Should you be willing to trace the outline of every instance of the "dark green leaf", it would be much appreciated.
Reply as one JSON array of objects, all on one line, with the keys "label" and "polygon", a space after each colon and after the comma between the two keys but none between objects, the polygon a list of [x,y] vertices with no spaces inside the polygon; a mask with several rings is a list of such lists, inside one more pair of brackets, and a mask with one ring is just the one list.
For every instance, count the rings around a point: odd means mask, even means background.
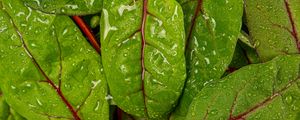
[{"label": "dark green leaf", "polygon": [[300,30],[298,29],[300,26],[300,17],[295,15],[300,14],[300,8],[299,4],[300,4],[299,0],[280,0],[275,2],[272,0],[245,0],[245,7],[247,19],[247,24],[250,34],[253,39],[259,55],[262,61],[267,61],[273,58],[278,55],[299,53],[300,49]]},{"label": "dark green leaf", "polygon": [[240,31],[242,20],[242,15],[243,11],[242,0],[196,0],[192,1],[186,0],[179,0],[183,8],[185,15],[185,26],[187,34],[187,46],[186,51],[187,67],[188,71],[187,76],[187,81],[183,95],[179,105],[175,111],[171,118],[181,120],[187,113],[190,104],[193,98],[202,88],[205,84],[221,77],[229,65],[233,55],[238,35]]},{"label": "dark green leaf", "polygon": [[5,9],[0,11],[0,24],[1,28],[0,35],[0,67],[1,87],[8,104],[15,110],[27,119],[33,120],[64,119],[77,119],[108,120],[108,104],[105,98],[107,91],[106,83],[101,64],[100,57],[97,53],[89,44],[82,35],[80,31],[70,18],[65,16],[58,16],[46,14],[36,11],[24,6],[20,0],[3,0],[3,5]]},{"label": "dark green leaf", "polygon": [[0,90],[0,120],[7,120],[7,119],[9,115],[9,107],[5,101],[3,95],[1,91],[1,88]]},{"label": "dark green leaf", "polygon": [[268,120],[272,119],[277,120],[298,120],[300,116],[300,58],[299,54],[294,56],[280,56],[269,62],[265,63],[252,65],[242,68],[218,82],[210,84],[203,88],[194,100],[191,106],[186,119],[191,120],[201,119],[212,120]]},{"label": "dark green leaf", "polygon": [[165,119],[176,103],[179,96],[180,96],[184,83],[186,77],[184,53],[185,39],[183,20],[183,14],[180,5],[174,0],[147,0],[143,1],[123,0],[106,0],[104,3],[104,8],[102,14],[101,25],[101,39],[104,70],[107,76],[110,91],[116,104],[126,112],[135,116],[152,119]]}]

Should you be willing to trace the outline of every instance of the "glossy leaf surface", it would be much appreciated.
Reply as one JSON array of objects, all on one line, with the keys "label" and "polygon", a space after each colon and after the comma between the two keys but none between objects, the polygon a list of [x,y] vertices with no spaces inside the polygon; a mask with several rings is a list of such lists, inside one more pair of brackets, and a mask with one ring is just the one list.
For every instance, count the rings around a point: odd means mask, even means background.
[{"label": "glossy leaf surface", "polygon": [[106,0],[104,3],[104,8],[102,13],[101,26],[101,39],[104,70],[107,76],[110,92],[113,97],[113,101],[122,109],[128,113],[138,117],[153,119],[165,119],[176,103],[179,96],[180,96],[184,83],[186,77],[184,52],[185,38],[183,20],[183,14],[180,5],[174,0],[146,0],[142,1],[128,0]]},{"label": "glossy leaf surface", "polygon": [[62,14],[73,15],[81,15],[92,14],[100,12],[102,9],[103,0],[23,0],[25,5],[29,6],[35,9],[48,13]]},{"label": "glossy leaf surface", "polygon": [[272,119],[277,120],[298,120],[300,117],[300,71],[300,58],[299,54],[294,56],[280,56],[271,61],[266,63],[250,65],[243,68],[226,77],[220,81],[215,83],[212,83],[204,87],[194,100],[188,113],[186,120],[200,120],[198,119],[213,120],[219,119],[226,120],[268,120]]},{"label": "glossy leaf surface", "polygon": [[251,37],[252,37],[260,57],[263,61],[267,61],[279,55],[299,53],[300,49],[300,29],[299,31],[300,23],[300,17],[296,15],[300,14],[300,0],[278,0],[275,2],[272,0],[245,0],[245,7],[247,19],[247,24]]},{"label": "glossy leaf surface", "polygon": [[4,9],[0,11],[0,24],[1,28],[0,35],[0,67],[1,87],[8,104],[15,110],[27,119],[33,120],[64,119],[74,119],[95,120],[99,119],[108,120],[108,104],[105,98],[107,91],[106,83],[101,64],[100,57],[93,49],[82,35],[80,31],[70,18],[65,16],[57,16],[43,13],[24,6],[20,0],[2,0]]},{"label": "glossy leaf surface", "polygon": [[181,120],[187,113],[187,111],[192,100],[202,88],[205,85],[209,82],[213,81],[220,78],[223,74],[229,65],[233,55],[236,44],[237,38],[240,31],[242,20],[242,0],[196,0],[192,1],[184,0],[178,0],[181,4],[183,8],[185,15],[185,24],[187,39],[186,57],[187,65],[187,79],[183,95],[179,105],[174,113],[171,118]]}]

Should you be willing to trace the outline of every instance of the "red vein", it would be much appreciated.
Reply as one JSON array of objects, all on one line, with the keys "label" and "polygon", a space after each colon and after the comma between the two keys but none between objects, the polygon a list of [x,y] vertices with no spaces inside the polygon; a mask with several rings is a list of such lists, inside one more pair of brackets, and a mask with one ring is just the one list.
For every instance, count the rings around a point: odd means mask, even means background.
[{"label": "red vein", "polygon": [[291,8],[290,8],[288,0],[284,0],[285,5],[288,15],[290,22],[292,26],[292,36],[294,37],[299,53],[300,51],[300,45],[297,31],[296,27],[295,22],[292,15]]},{"label": "red vein", "polygon": [[143,8],[142,19],[141,30],[142,38],[141,47],[142,45],[141,50],[141,70],[142,68],[141,73],[142,86],[142,90],[144,101],[144,109],[146,116],[148,116],[147,111],[146,102],[145,97],[146,97],[144,85],[145,81],[144,83],[145,73],[145,66],[144,62],[145,50],[146,41],[145,40],[145,29],[147,14],[147,8],[148,0],[144,0],[143,3]]},{"label": "red vein", "polygon": [[56,92],[59,96],[61,99],[65,104],[73,116],[75,120],[81,120],[77,113],[70,103],[69,102],[65,97],[61,91],[61,89],[54,84],[46,74],[41,67],[37,62],[33,56],[33,55],[28,48],[24,40],[22,35],[14,23],[12,23],[18,34],[18,36],[19,36],[23,47],[25,51],[31,59],[33,63],[44,77],[45,77],[47,83],[49,83],[52,88],[56,90]]},{"label": "red vein", "polygon": [[79,16],[72,16],[72,18],[76,23],[88,39],[89,41],[97,52],[100,54],[101,52],[101,48],[99,44],[98,44],[96,39],[90,28],[86,24]]},{"label": "red vein", "polygon": [[123,116],[122,115],[122,110],[119,108],[117,108],[117,120],[122,120]]},{"label": "red vein", "polygon": [[279,96],[286,90],[291,86],[298,81],[299,81],[300,76],[299,78],[298,76],[298,78],[294,80],[289,82],[285,87],[274,93],[269,97],[264,100],[253,107],[242,113],[236,116],[230,116],[229,120],[244,120],[245,118],[245,117],[259,109],[264,107],[273,100]]},{"label": "red vein", "polygon": [[195,10],[194,15],[192,19],[191,24],[188,35],[186,42],[186,50],[188,48],[188,44],[189,44],[192,34],[192,32],[195,26],[196,19],[201,11],[202,7],[202,6],[203,1],[202,0],[198,0],[197,6]]}]

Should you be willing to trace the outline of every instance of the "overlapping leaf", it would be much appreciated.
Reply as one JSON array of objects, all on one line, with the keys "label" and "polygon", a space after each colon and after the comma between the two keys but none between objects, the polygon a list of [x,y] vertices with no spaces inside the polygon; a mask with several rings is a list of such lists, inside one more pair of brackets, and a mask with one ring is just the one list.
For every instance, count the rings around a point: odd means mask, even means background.
[{"label": "overlapping leaf", "polygon": [[245,67],[237,71],[223,79],[219,82],[210,84],[202,89],[202,90],[194,100],[188,113],[186,120],[197,120],[201,119],[210,120],[222,119],[233,120],[268,120],[272,119],[277,120],[296,120],[300,119],[300,55],[295,55],[293,56],[280,56],[269,62],[260,64],[256,64]]},{"label": "overlapping leaf", "polygon": [[220,78],[223,74],[229,65],[233,55],[238,35],[241,27],[242,19],[242,0],[196,0],[192,1],[184,0],[179,0],[183,8],[185,15],[185,25],[187,37],[186,59],[187,63],[187,79],[185,89],[181,100],[179,105],[174,113],[171,118],[180,120],[187,114],[187,110],[194,96],[201,90],[203,86],[209,82]]},{"label": "overlapping leaf", "polygon": [[10,108],[3,98],[4,97],[0,98],[0,108],[1,106],[0,111],[0,119],[3,120],[27,120],[23,117],[18,113],[14,110]]},{"label": "overlapping leaf", "polygon": [[0,90],[0,119],[2,120],[6,120],[8,118],[9,114],[9,107],[6,103],[3,97],[3,95],[1,91],[1,88]]},{"label": "overlapping leaf", "polygon": [[135,116],[152,119],[165,119],[175,105],[183,87],[186,76],[185,67],[184,49],[185,39],[183,20],[183,14],[180,5],[174,0],[146,0],[142,1],[128,0],[105,0],[101,23],[101,39],[104,70],[107,76],[110,91],[116,104],[126,112]]},{"label": "overlapping leaf", "polygon": [[86,41],[77,27],[68,17],[45,14],[41,12],[33,10],[29,7],[25,7],[21,0],[2,0],[4,9],[0,11],[0,67],[1,87],[8,104],[15,110],[27,119],[36,120],[63,119],[108,120],[108,104],[105,98],[107,90],[106,83],[101,64],[100,57]]},{"label": "overlapping leaf", "polygon": [[73,15],[81,15],[92,14],[100,12],[102,9],[102,0],[23,0],[25,5],[27,5],[35,9],[48,13],[62,14]]},{"label": "overlapping leaf", "polygon": [[272,0],[245,0],[245,7],[247,19],[247,25],[249,29],[251,37],[253,38],[256,47],[260,57],[263,61],[267,61],[279,55],[288,54],[292,54],[299,53],[300,49],[300,29],[299,31],[300,23],[300,17],[296,15],[300,14],[300,0],[278,0],[275,2]]}]

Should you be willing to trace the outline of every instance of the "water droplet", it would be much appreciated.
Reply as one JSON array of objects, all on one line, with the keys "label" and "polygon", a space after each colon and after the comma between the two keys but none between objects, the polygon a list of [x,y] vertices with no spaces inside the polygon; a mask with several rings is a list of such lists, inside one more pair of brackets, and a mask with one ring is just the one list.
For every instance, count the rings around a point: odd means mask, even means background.
[{"label": "water droplet", "polygon": [[109,31],[113,30],[117,30],[117,28],[113,26],[110,25],[109,20],[109,15],[107,10],[105,9],[103,9],[104,21],[104,32],[103,39],[105,40],[109,32]]},{"label": "water droplet", "polygon": [[61,35],[65,35],[68,31],[68,29],[64,29],[63,34]]},{"label": "water droplet", "polygon": [[97,101],[96,107],[95,107],[94,111],[97,111],[98,110],[100,105],[100,101]]},{"label": "water droplet", "polygon": [[286,103],[290,105],[290,103],[291,105],[293,101],[293,97],[291,95],[287,95],[289,96],[286,96],[284,100],[286,101]]},{"label": "water droplet", "polygon": [[101,80],[96,80],[98,81],[92,81],[93,87],[92,85],[92,89],[95,89],[98,84],[101,83]]},{"label": "water droplet", "polygon": [[12,89],[16,89],[16,87],[12,85],[11,87]]},{"label": "water droplet", "polygon": [[122,16],[124,11],[127,10],[127,11],[131,11],[137,8],[136,7],[135,0],[134,3],[132,6],[128,5],[121,5],[118,10],[119,15]]},{"label": "water droplet", "polygon": [[176,16],[177,18],[178,16],[178,6],[176,5],[173,16],[172,17],[172,21],[174,21]]},{"label": "water droplet", "polygon": [[214,50],[212,51],[213,55],[216,55],[216,51]]},{"label": "water droplet", "polygon": [[37,107],[31,104],[28,104],[29,107]]},{"label": "water droplet", "polygon": [[32,47],[36,47],[36,44],[32,43],[31,44]]},{"label": "water droplet", "polygon": [[127,69],[125,65],[121,65],[120,68],[121,72],[126,73],[127,71]]},{"label": "water droplet", "polygon": [[112,96],[108,94],[105,98],[107,100],[112,100],[114,98]]},{"label": "water droplet", "polygon": [[166,38],[166,32],[164,28],[162,31],[158,33],[158,38]]},{"label": "water droplet", "polygon": [[78,5],[65,5],[65,7],[69,8],[75,10],[73,9],[78,9]]},{"label": "water droplet", "polygon": [[211,109],[210,114],[214,115],[218,113],[218,110],[216,109],[213,110],[212,111]]},{"label": "water droplet", "polygon": [[37,103],[41,106],[43,105],[41,101],[37,98],[36,99]]},{"label": "water droplet", "polygon": [[208,64],[209,66],[210,62],[209,58],[205,58],[207,57],[203,58],[205,59],[207,65]]},{"label": "water droplet", "polygon": [[28,21],[30,16],[31,16],[32,12],[32,9],[29,7],[27,7],[27,8],[29,12],[27,16],[26,17],[26,21]]}]

